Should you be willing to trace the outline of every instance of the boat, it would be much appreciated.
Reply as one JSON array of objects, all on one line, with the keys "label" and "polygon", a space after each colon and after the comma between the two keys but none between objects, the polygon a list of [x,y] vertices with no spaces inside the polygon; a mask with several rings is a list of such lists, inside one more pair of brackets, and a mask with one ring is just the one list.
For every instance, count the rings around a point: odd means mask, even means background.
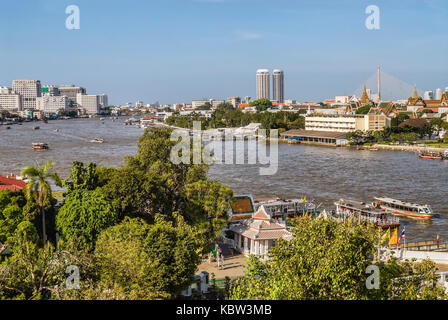
[{"label": "boat", "polygon": [[93,143],[104,143],[104,139],[100,138],[95,138],[90,141]]},{"label": "boat", "polygon": [[60,129],[58,128],[53,131],[57,132],[60,132]]},{"label": "boat", "polygon": [[41,128],[38,126],[35,127],[33,127],[33,130],[37,130]]},{"label": "boat", "polygon": [[438,160],[448,160],[448,149],[446,149],[444,153],[440,152],[432,152],[420,151],[419,154],[419,158],[423,159]]},{"label": "boat", "polygon": [[334,203],[336,207],[336,211],[333,210],[329,216],[338,221],[344,221],[349,220],[358,223],[369,223],[380,229],[392,229],[400,227],[400,222],[399,218],[389,215],[376,204],[375,203],[369,204],[362,202],[351,200],[345,200],[341,199]]},{"label": "boat", "polygon": [[32,146],[33,149],[36,150],[45,150],[49,149],[49,147],[47,143],[33,143]]},{"label": "boat", "polygon": [[422,205],[413,203],[405,202],[398,200],[386,197],[375,197],[376,202],[386,213],[390,213],[396,215],[403,216],[416,219],[431,219],[434,214],[430,206],[426,204],[427,205]]}]

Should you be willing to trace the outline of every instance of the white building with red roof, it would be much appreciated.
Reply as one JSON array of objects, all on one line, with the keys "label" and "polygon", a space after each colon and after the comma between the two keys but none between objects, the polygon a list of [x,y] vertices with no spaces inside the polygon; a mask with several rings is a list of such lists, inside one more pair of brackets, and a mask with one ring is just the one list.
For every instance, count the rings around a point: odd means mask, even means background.
[{"label": "white building with red roof", "polygon": [[263,205],[252,215],[252,218],[235,223],[230,226],[230,230],[234,232],[234,240],[236,249],[243,253],[246,257],[252,254],[262,256],[266,255],[268,253],[269,249],[273,247],[279,239],[283,239],[287,240],[291,239],[292,235],[286,228],[286,226],[273,220],[266,211]]}]

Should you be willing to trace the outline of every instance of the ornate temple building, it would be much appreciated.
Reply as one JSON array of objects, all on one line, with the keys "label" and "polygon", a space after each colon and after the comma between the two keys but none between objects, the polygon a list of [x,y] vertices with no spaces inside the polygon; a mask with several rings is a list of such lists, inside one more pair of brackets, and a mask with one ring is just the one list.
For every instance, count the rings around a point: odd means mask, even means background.
[{"label": "ornate temple building", "polygon": [[448,106],[448,91],[442,94],[441,103],[440,102],[441,106]]},{"label": "ornate temple building", "polygon": [[425,106],[425,103],[423,99],[418,95],[416,86],[414,86],[414,90],[412,96],[408,98],[408,102],[407,105],[410,106]]},{"label": "ornate temple building", "polygon": [[364,85],[364,90],[361,98],[359,102],[360,107],[367,105],[371,105],[371,106],[375,105],[373,101],[369,98],[368,93],[367,95],[366,85]]},{"label": "ornate temple building", "polygon": [[230,229],[234,234],[234,238],[235,248],[246,256],[253,254],[263,257],[268,254],[269,249],[273,247],[279,239],[283,239],[288,240],[292,237],[291,233],[287,230],[286,226],[275,221],[271,217],[266,211],[264,206],[262,204],[255,213],[253,213],[252,218],[240,221],[231,225]]}]

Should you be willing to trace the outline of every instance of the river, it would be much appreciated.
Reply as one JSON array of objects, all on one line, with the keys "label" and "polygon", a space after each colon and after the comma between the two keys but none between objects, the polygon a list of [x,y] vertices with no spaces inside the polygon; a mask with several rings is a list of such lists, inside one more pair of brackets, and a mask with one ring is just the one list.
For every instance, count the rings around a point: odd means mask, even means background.
[{"label": "river", "polygon": [[[209,173],[210,178],[220,181],[232,188],[236,194],[252,194],[255,198],[276,196],[284,198],[314,198],[318,203],[322,203],[321,208],[333,209],[333,202],[341,198],[371,202],[374,196],[383,195],[402,200],[431,205],[436,215],[429,224],[401,218],[401,227],[405,226],[407,241],[434,239],[439,233],[441,242],[448,241],[448,161],[436,161],[419,159],[416,154],[408,152],[355,150],[346,148],[339,148],[299,145],[279,144],[279,162],[277,174],[270,176],[259,176],[259,165],[228,165],[222,164],[211,166]],[[57,171],[65,178],[68,174],[73,161],[92,162],[106,166],[119,166],[124,156],[134,154],[137,150],[137,142],[143,131],[137,127],[124,125],[125,118],[121,116],[118,120],[82,119],[50,121],[46,124],[39,122],[12,125],[10,130],[6,130],[4,126],[0,126],[0,173],[18,172],[26,165],[53,160]],[[31,146],[32,142],[48,142],[50,150],[43,152],[32,151]],[[92,138],[105,138],[105,144],[90,143]],[[32,130],[36,126],[40,126],[40,130]]]}]

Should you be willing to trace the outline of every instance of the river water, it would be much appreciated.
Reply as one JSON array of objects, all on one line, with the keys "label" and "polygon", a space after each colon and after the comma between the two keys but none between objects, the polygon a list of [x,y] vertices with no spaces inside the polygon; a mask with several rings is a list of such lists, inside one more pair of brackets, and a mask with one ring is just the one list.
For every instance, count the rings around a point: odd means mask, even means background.
[{"label": "river water", "polygon": [[[301,145],[278,144],[279,161],[277,173],[270,176],[260,176],[259,171],[260,165],[232,165],[220,164],[212,166],[209,172],[210,178],[220,181],[232,188],[236,194],[252,194],[254,198],[261,197],[301,198],[305,196],[309,199],[313,198],[321,205],[320,209],[334,209],[333,202],[341,198],[371,202],[374,196],[387,196],[402,200],[431,205],[436,215],[429,224],[401,218],[401,227],[405,226],[407,241],[434,239],[439,233],[441,242],[448,241],[448,161],[435,161],[419,159],[416,154],[408,152],[355,150],[351,149]],[[137,150],[137,142],[143,131],[137,127],[124,125],[125,117],[116,120],[82,119],[50,121],[46,124],[39,122],[12,125],[10,130],[6,130],[4,126],[0,126],[0,173],[19,172],[24,166],[51,160],[55,161],[55,167],[62,177],[66,177],[74,160],[85,162],[95,162],[101,166],[119,166],[124,156],[134,154]],[[34,142],[48,142],[50,150],[41,152],[33,151],[30,145]],[[89,142],[94,138],[104,138],[106,143],[100,144]],[[32,130],[36,126],[40,126],[40,130]]]}]

